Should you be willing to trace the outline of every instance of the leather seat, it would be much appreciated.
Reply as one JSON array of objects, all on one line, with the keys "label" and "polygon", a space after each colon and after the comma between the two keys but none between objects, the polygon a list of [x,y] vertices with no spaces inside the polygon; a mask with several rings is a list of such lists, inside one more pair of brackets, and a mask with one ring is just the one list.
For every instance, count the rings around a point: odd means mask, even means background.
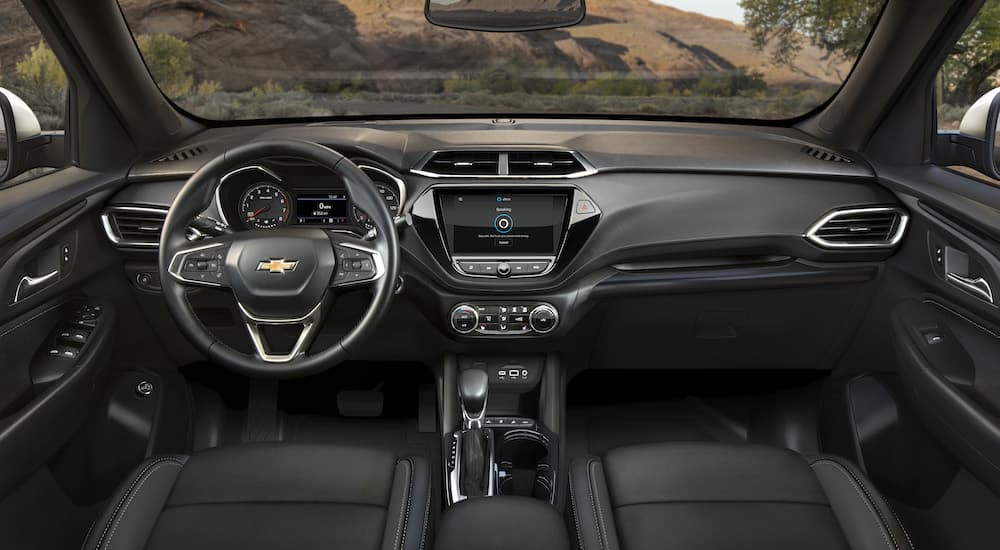
[{"label": "leather seat", "polygon": [[855,550],[913,550],[913,544],[887,503],[852,465],[831,455],[808,458],[787,450],[754,445],[706,444],[656,444],[619,448],[602,456],[575,461],[571,468],[570,497],[578,545],[585,550],[697,549],[702,550],[766,549]]},{"label": "leather seat", "polygon": [[95,550],[148,549],[255,549],[294,548],[298,550],[323,549],[419,550],[424,547],[430,512],[431,481],[427,461],[417,457],[399,458],[381,451],[312,444],[269,443],[217,448],[187,456],[161,456],[143,463],[113,496],[101,518],[92,527],[83,548]]}]

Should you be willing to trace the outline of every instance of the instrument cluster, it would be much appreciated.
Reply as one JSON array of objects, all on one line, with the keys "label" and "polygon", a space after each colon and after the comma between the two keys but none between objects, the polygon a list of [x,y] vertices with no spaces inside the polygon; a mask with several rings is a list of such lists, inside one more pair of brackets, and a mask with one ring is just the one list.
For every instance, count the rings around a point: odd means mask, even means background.
[{"label": "instrument cluster", "polygon": [[[217,206],[227,225],[236,230],[268,230],[286,226],[314,226],[363,234],[374,228],[374,223],[364,210],[353,204],[345,183],[330,171],[320,166],[291,159],[271,159],[236,169],[222,178],[216,194]],[[405,182],[391,170],[371,161],[357,159],[356,163],[371,179],[393,217],[399,216],[406,197]]]}]

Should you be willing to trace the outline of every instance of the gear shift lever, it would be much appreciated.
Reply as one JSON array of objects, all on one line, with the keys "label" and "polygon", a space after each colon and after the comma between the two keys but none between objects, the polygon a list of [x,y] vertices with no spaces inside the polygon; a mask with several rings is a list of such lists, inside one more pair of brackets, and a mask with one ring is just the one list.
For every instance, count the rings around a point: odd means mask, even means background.
[{"label": "gear shift lever", "polygon": [[463,425],[465,429],[478,429],[482,427],[482,422],[485,415],[488,393],[489,378],[485,371],[477,369],[468,369],[461,372],[458,386],[463,415]]}]

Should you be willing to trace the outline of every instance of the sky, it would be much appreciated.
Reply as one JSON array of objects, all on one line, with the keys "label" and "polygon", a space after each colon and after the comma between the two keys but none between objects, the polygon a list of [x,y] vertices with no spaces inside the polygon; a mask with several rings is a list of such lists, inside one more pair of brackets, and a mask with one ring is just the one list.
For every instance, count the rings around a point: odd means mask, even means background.
[{"label": "sky", "polygon": [[687,11],[691,11],[718,18],[725,19],[743,24],[743,12],[739,5],[739,0],[653,0],[659,3]]}]

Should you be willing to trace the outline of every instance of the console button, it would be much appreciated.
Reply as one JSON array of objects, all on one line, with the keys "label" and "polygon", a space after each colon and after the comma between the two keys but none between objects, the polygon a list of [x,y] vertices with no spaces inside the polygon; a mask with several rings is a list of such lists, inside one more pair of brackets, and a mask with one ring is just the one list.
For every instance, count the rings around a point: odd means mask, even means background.
[{"label": "console button", "polygon": [[532,329],[536,332],[543,334],[547,333],[553,330],[558,322],[558,313],[553,307],[546,304],[542,304],[534,308],[529,315],[529,322]]},{"label": "console button", "polygon": [[543,273],[548,269],[550,262],[542,260],[544,261],[520,262],[510,262],[511,275],[516,276],[524,276],[537,275]]},{"label": "console button", "polygon": [[497,262],[496,265],[496,271],[497,275],[502,276],[507,276],[511,274],[511,269],[512,269],[510,264],[505,262]]},{"label": "console button", "polygon": [[453,308],[450,318],[452,328],[458,332],[464,334],[471,332],[477,327],[479,320],[479,316],[475,309],[467,305],[463,304]]}]

